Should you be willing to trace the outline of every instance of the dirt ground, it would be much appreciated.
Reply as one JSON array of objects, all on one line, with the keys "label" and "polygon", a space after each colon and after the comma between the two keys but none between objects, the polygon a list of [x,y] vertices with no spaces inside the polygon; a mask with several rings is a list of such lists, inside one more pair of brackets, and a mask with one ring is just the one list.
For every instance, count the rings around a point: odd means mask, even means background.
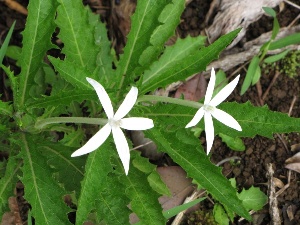
[{"label": "dirt ground", "polygon": [[[224,168],[223,172],[229,178],[236,177],[238,189],[248,188],[252,185],[259,187],[267,194],[268,190],[266,165],[272,162],[275,172],[274,176],[282,181],[284,185],[288,183],[288,178],[289,170],[285,169],[285,160],[294,155],[299,149],[291,152],[291,146],[300,143],[300,133],[292,133],[290,134],[274,134],[274,140],[261,137],[249,138],[244,139],[246,150],[242,152],[230,150],[220,139],[216,137],[212,151],[212,161],[217,163],[224,159],[234,157],[239,157],[235,163],[227,162],[223,164]],[[264,102],[271,110],[287,113],[291,111],[290,115],[294,117],[300,117],[300,83],[299,68],[293,78],[284,73],[280,73],[275,82],[271,85],[272,80],[276,74],[274,68],[262,70],[262,76],[260,82],[263,93],[271,86]],[[128,21],[129,15],[134,9],[134,1],[125,0],[117,1],[93,0],[84,2],[92,7],[93,11],[101,14],[103,20],[107,21],[110,35],[114,42],[114,46],[120,53],[126,41],[124,37],[129,28]],[[300,174],[295,172],[291,172],[289,187],[278,196],[279,207],[284,225],[300,224]],[[198,36],[205,27],[204,20],[211,1],[205,0],[193,0],[187,7],[182,16],[182,22],[179,26],[176,32],[179,37],[186,37],[187,35]],[[9,28],[14,20],[17,19],[17,23],[16,28],[12,37],[12,44],[21,46],[22,37],[21,33],[24,28],[26,16],[15,12],[7,7],[1,0],[0,2],[0,41],[2,43]],[[250,25],[245,37],[238,45],[242,45],[245,42],[251,40],[272,29],[272,18],[263,16],[260,20]],[[253,86],[242,96],[239,95],[239,86],[227,101],[245,102],[249,100],[255,105],[260,105],[257,86]],[[300,10],[292,6],[285,4],[283,11],[279,13],[278,18],[281,27],[288,26],[298,15]],[[256,221],[252,224],[270,224],[269,205],[265,205],[263,209],[255,213]],[[7,101],[12,98],[8,90],[5,89],[2,83],[5,75],[1,71],[1,82],[0,89],[1,93],[5,93],[1,98]],[[197,217],[195,213],[188,216],[182,224],[207,224],[197,220]],[[206,201],[201,207],[202,210],[208,210],[212,208],[212,202]],[[242,78],[246,75],[245,67],[234,73],[236,74],[240,73]],[[251,224],[246,221],[238,222],[237,220],[232,224]],[[22,5],[26,7],[29,1],[19,0]],[[290,212],[294,219],[291,222],[287,213]],[[4,63],[12,64],[13,62],[6,58]],[[293,3],[300,5],[300,0],[292,0]],[[238,68],[234,68],[226,73],[229,75]],[[126,22],[120,23],[115,22],[124,19]],[[102,7],[95,7],[100,4]],[[297,21],[294,25],[300,24]],[[274,9],[278,12],[278,7]],[[277,192],[281,189],[277,187]],[[121,4],[122,10],[119,9]]]}]

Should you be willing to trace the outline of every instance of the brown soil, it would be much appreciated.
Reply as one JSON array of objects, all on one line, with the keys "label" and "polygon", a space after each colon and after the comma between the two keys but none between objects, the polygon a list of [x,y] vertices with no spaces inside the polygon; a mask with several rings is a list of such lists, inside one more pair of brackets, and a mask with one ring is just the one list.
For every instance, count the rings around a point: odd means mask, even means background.
[{"label": "brown soil", "polygon": [[[223,164],[224,168],[224,173],[228,178],[235,177],[237,181],[237,185],[239,189],[248,188],[252,185],[259,187],[267,194],[268,190],[266,172],[266,164],[273,163],[275,173],[274,177],[278,178],[285,184],[287,184],[288,170],[284,168],[284,161],[296,153],[291,151],[291,145],[300,143],[300,133],[292,133],[290,134],[274,134],[274,140],[261,137],[249,138],[245,138],[244,143],[247,149],[243,152],[238,152],[230,150],[219,138],[216,137],[212,151],[212,161],[216,163],[226,158],[234,156],[240,157],[239,162],[234,164],[227,162]],[[271,110],[289,113],[294,96],[298,98],[292,108],[291,116],[300,118],[300,76],[291,78],[284,74],[280,74],[266,98],[265,102]],[[300,188],[300,175],[292,171],[290,185],[278,198],[281,215],[285,224],[300,224],[300,196],[299,192]],[[187,7],[182,16],[182,21],[177,30],[177,34],[181,37],[185,37],[188,35],[195,36],[199,35],[204,28],[204,23],[205,16],[209,8],[210,1],[206,0],[193,0]],[[13,21],[17,19],[17,24],[11,42],[12,44],[21,46],[22,37],[21,32],[24,28],[26,17],[17,13],[10,9],[0,0],[0,41],[2,43]],[[119,53],[125,41],[124,34],[127,32],[121,29],[128,29],[126,22],[121,28],[116,26],[112,21],[111,6],[110,1],[102,1],[105,6],[109,8],[108,10],[103,9],[99,10],[93,9],[96,12],[101,13],[105,20],[109,22],[109,32],[116,45]],[[250,25],[245,38],[241,43],[254,39],[263,33],[272,29],[272,19],[268,17],[264,16],[257,22]],[[238,92],[240,87],[236,90],[234,95],[227,100],[232,101],[245,102],[249,100],[255,105],[259,105],[259,100],[256,86],[254,86],[241,97]],[[299,13],[299,10],[286,4],[284,11],[279,14],[279,20],[281,27],[289,25]],[[272,69],[270,73],[263,73],[262,77],[260,81],[263,93],[268,88],[275,73]],[[261,222],[256,224],[270,224],[269,207],[267,204],[262,210],[256,213],[257,217],[261,218]],[[0,88],[1,93],[5,93],[1,98],[7,100],[12,98],[2,82]],[[289,206],[293,206],[294,221],[289,221],[286,211]],[[134,1],[121,0],[119,4],[130,4],[127,10],[127,13],[132,11],[132,5]],[[25,0],[19,1],[25,8],[29,2]],[[211,203],[207,202],[201,207],[212,208]],[[246,221],[238,222],[236,221],[232,224],[251,224]],[[96,1],[85,1],[93,7]],[[1,83],[4,79],[5,75],[1,70]],[[12,60],[6,59],[5,63],[14,64]],[[244,77],[246,72],[242,70],[238,72]],[[300,5],[300,0],[291,1]],[[128,18],[126,11],[121,14]],[[202,224],[196,221],[192,224]],[[188,225],[193,223],[184,222]]]}]

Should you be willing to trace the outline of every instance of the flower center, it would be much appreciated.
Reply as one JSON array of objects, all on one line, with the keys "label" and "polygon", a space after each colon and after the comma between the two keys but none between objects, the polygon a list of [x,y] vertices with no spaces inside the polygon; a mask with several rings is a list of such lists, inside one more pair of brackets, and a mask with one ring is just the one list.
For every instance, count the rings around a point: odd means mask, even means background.
[{"label": "flower center", "polygon": [[203,106],[203,108],[205,111],[210,113],[214,111],[215,107],[207,104]]},{"label": "flower center", "polygon": [[113,118],[112,118],[108,120],[109,125],[112,127],[120,127],[121,123],[121,120],[116,120]]}]

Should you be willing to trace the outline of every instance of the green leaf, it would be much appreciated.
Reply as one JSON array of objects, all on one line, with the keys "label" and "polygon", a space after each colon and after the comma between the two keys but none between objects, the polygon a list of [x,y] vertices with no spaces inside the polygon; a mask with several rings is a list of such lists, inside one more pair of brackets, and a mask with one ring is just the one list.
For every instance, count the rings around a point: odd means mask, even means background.
[{"label": "green leaf", "polygon": [[172,68],[177,64],[182,66],[183,60],[188,57],[195,54],[204,43],[205,38],[202,35],[194,38],[189,36],[184,39],[178,39],[174,45],[166,47],[165,51],[158,61],[154,62],[151,66],[150,69],[145,72],[140,93],[145,93],[153,89],[147,86],[154,85],[151,83],[158,83],[160,78],[165,77],[160,75],[163,74],[171,76],[174,72]]},{"label": "green leaf", "polygon": [[81,141],[82,141],[84,137],[84,133],[83,129],[76,129],[78,130],[74,130],[69,133],[65,133],[63,139],[59,141],[62,144],[66,146],[71,147],[80,148],[81,146]]},{"label": "green leaf", "polygon": [[234,186],[235,190],[237,187],[236,183],[236,179],[234,178],[230,178],[229,180],[233,188]]},{"label": "green leaf", "polygon": [[222,139],[223,142],[225,142],[227,146],[233,150],[238,151],[243,151],[245,150],[245,146],[243,142],[240,138],[237,137],[233,138],[225,134],[221,133],[219,133],[219,135]]},{"label": "green leaf", "polygon": [[257,211],[263,208],[264,205],[268,202],[268,198],[259,188],[251,186],[248,190],[243,189],[241,193],[238,194],[239,199],[241,199],[244,207],[248,210],[253,210]]},{"label": "green leaf", "polygon": [[242,95],[247,91],[251,84],[254,76],[257,70],[257,67],[259,67],[259,60],[260,60],[258,56],[254,56],[251,61],[247,71],[246,76],[242,85],[242,86],[241,90],[240,95]]},{"label": "green leaf", "polygon": [[[22,50],[22,48],[18,46],[11,45],[9,46],[8,47],[6,52],[6,56],[15,60],[19,61],[20,59],[21,54]],[[18,63],[17,64],[19,67]]]},{"label": "green leaf", "polygon": [[300,42],[300,33],[295,33],[290,35],[277,40],[278,41],[273,41],[270,45],[269,50],[273,50],[278,49],[285,47],[289,45],[295,44],[299,44]]},{"label": "green leaf", "polygon": [[229,219],[224,209],[221,204],[215,203],[213,210],[214,218],[216,222],[220,225],[229,225]]},{"label": "green leaf", "polygon": [[270,56],[264,59],[264,62],[267,63],[272,63],[278,61],[283,58],[288,54],[289,51],[290,53],[290,49],[288,49],[278,54]]},{"label": "green leaf", "polygon": [[143,66],[139,71],[135,70],[135,74],[139,74],[149,67],[152,62],[156,61],[160,53],[163,51],[165,42],[173,35],[174,35],[174,31],[180,22],[180,18],[182,13],[185,8],[185,0],[172,0],[174,1],[166,6],[158,17],[158,21],[162,24],[156,28],[152,34],[150,40],[151,45],[143,52],[139,60],[139,64]]},{"label": "green leaf", "polygon": [[67,60],[63,61],[59,59],[49,56],[48,57],[48,58],[55,68],[60,74],[61,77],[67,81],[73,86],[83,90],[93,90],[92,86],[87,82],[86,77],[94,78],[95,76],[82,67],[78,67],[75,63],[70,62],[70,60]]},{"label": "green leaf", "polygon": [[107,35],[107,30],[105,24],[101,23],[98,22],[98,17],[100,17],[96,14],[92,16],[97,18],[97,19],[95,27],[95,32],[94,36],[96,45],[99,45],[100,49],[100,51],[97,56],[96,64],[100,67],[99,74],[99,78],[100,78],[99,82],[104,84],[108,84],[113,82],[115,78],[115,70],[113,70],[113,66],[112,63],[114,59],[113,58],[111,48],[111,43],[108,38]]},{"label": "green leaf", "polygon": [[[6,168],[7,164],[7,160],[5,158],[1,161],[0,162],[0,179],[4,177],[5,175]],[[2,150],[1,152],[6,152]],[[10,148],[6,149],[9,150],[9,149]],[[1,145],[0,147],[2,147]]]},{"label": "green leaf", "polygon": [[135,158],[132,162],[133,165],[138,169],[143,172],[147,174],[149,174],[147,178],[149,183],[153,190],[162,195],[164,195],[171,196],[171,195],[170,191],[166,185],[162,180],[160,176],[156,170],[156,166],[155,166],[149,162],[149,159],[142,157],[139,152],[130,152],[132,153],[130,154],[135,156]]},{"label": "green leaf", "polygon": [[141,74],[133,75],[135,68],[139,66],[139,59],[142,54],[144,50],[150,46],[150,40],[151,36],[157,27],[161,25],[158,19],[161,12],[165,7],[172,0],[149,0],[147,1],[138,1],[134,15],[131,18],[131,28],[130,32],[127,37],[128,40],[124,49],[124,53],[120,61],[116,72],[117,76],[115,81],[121,91],[129,84],[134,81],[131,78]]},{"label": "green leaf", "polygon": [[206,197],[203,197],[192,201],[175,207],[163,212],[164,216],[168,219],[191,207],[197,204],[206,199]]},{"label": "green leaf", "polygon": [[215,120],[214,121],[216,133],[225,133],[230,136],[235,137],[253,137],[256,135],[258,135],[273,139],[273,133],[281,133],[300,132],[300,118],[296,118],[290,117],[284,113],[276,112],[269,110],[267,106],[260,107],[256,107],[252,105],[248,102],[241,104],[234,102],[230,103],[224,103],[219,106],[219,109],[223,110],[231,115],[238,121],[241,126],[243,130],[240,132],[230,128],[226,126]]},{"label": "green leaf", "polygon": [[[96,66],[96,62],[98,53],[100,50],[99,44],[97,46],[94,39],[95,25],[90,24],[90,14],[93,14],[88,7],[84,7],[82,1],[78,0],[57,0],[60,4],[57,9],[57,16],[55,21],[60,29],[59,38],[63,41],[64,45],[62,52],[67,56],[65,60],[76,65],[82,69],[85,69],[90,72],[93,72]],[[82,74],[83,78],[85,78],[85,74]]]},{"label": "green leaf", "polygon": [[133,166],[131,166],[129,170],[128,176],[124,176],[120,177],[120,182],[126,185],[126,194],[131,201],[130,204],[132,210],[136,213],[140,220],[142,224],[153,225],[166,225],[166,220],[162,213],[162,208],[158,201],[159,196],[150,186],[146,175]]},{"label": "green leaf", "polygon": [[23,33],[23,46],[19,64],[20,64],[21,68],[19,88],[18,96],[15,102],[17,108],[23,108],[25,101],[29,100],[30,94],[29,96],[30,89],[34,83],[34,78],[37,72],[41,66],[43,58],[47,50],[52,47],[50,40],[55,28],[54,20],[56,12],[56,7],[57,5],[55,1],[35,0],[37,1],[30,1],[28,7],[28,15],[25,29]]},{"label": "green leaf", "polygon": [[8,102],[4,102],[0,100],[0,114],[8,116],[12,116],[13,112],[12,104],[11,104]]},{"label": "green leaf", "polygon": [[269,15],[273,17],[273,18],[276,17],[276,13],[272,8],[268,7],[262,7],[265,12]]},{"label": "green leaf", "polygon": [[259,65],[258,65],[253,76],[251,84],[253,85],[257,83],[259,80],[261,76],[261,69]]},{"label": "green leaf", "polygon": [[[164,217],[167,219],[169,219],[183,211],[188,209],[189,208],[190,208],[199,203],[205,199],[207,199],[204,197],[202,198],[200,198],[192,201],[175,207],[170,209],[163,212]],[[139,223],[135,223],[134,225],[141,225],[141,222],[137,222]]]},{"label": "green leaf", "polygon": [[17,79],[14,74],[10,69],[10,68],[3,65],[1,65],[1,67],[7,75],[9,79],[10,83],[10,87],[13,92],[13,96],[15,100],[16,99],[17,93]]},{"label": "green leaf", "polygon": [[271,8],[267,7],[263,7],[263,9],[266,13],[274,18],[273,22],[273,26],[271,40],[274,40],[276,37],[279,31],[280,25],[279,27],[279,23],[276,17],[276,12]]},{"label": "green leaf", "polygon": [[42,224],[48,225],[56,224],[60,225],[72,224],[68,221],[67,214],[70,211],[66,205],[63,201],[63,195],[66,194],[59,184],[53,179],[52,174],[52,169],[48,166],[44,156],[41,154],[37,148],[36,141],[33,137],[28,135],[24,133],[20,133],[21,139],[19,144],[21,149],[20,156],[23,160],[24,164],[22,168],[23,174],[21,180],[25,187],[25,198],[30,204],[32,208],[32,215],[35,219],[35,224]]},{"label": "green leaf", "polygon": [[194,74],[204,70],[209,62],[217,58],[221,51],[225,49],[236,36],[241,29],[238,29],[227,34],[221,37],[216,41],[212,44],[207,47],[204,47],[199,50],[199,48],[203,43],[204,38],[200,36],[195,38],[187,37],[189,38],[182,39],[177,40],[176,44],[170,47],[167,47],[164,53],[157,62],[153,63],[148,71],[145,72],[141,89],[140,94],[145,94],[146,92],[153,91],[158,88],[163,87],[171,83],[176,81],[183,80]]},{"label": "green leaf", "polygon": [[8,46],[13,30],[15,26],[16,21],[14,21],[4,41],[0,49],[0,64],[2,64],[3,59],[6,53]]},{"label": "green leaf", "polygon": [[8,198],[12,196],[14,196],[14,190],[18,179],[17,175],[20,170],[20,168],[22,164],[22,162],[15,157],[14,156],[10,156],[7,163],[6,164],[5,170],[5,174],[0,180],[0,220],[1,222],[1,218],[4,213],[4,212],[8,210]]},{"label": "green leaf", "polygon": [[53,107],[57,107],[61,105],[67,106],[71,104],[71,103],[75,101],[80,103],[84,101],[85,100],[97,100],[97,96],[95,94],[92,90],[88,91],[81,91],[73,90],[71,91],[62,91],[59,93],[55,95],[51,96],[42,96],[44,97],[38,99],[31,103],[27,104],[28,109],[29,108],[42,108]]},{"label": "green leaf", "polygon": [[280,28],[278,20],[275,16],[273,22],[273,26],[271,40],[274,40],[276,37],[278,33]]},{"label": "green leaf", "polygon": [[[281,133],[300,132],[300,118],[293,118],[284,113],[270,111],[267,106],[259,107],[255,107],[249,102],[244,103],[242,104],[234,102],[227,102],[219,105],[218,108],[226,112],[232,116],[238,121],[242,128],[242,131],[237,131],[224,125],[224,124],[215,119],[213,119],[215,130],[215,134],[222,133],[232,137],[253,137],[256,135],[260,135],[272,139],[274,133]],[[164,127],[165,132],[170,132],[185,127],[195,115],[197,109],[173,104],[157,104],[153,106],[141,107],[136,107],[131,112],[133,116],[142,115],[144,117],[153,119],[155,123],[155,126],[159,126]],[[196,126],[204,129],[204,123],[202,119]]]},{"label": "green leaf", "polygon": [[235,189],[231,185],[229,181],[223,176],[219,167],[217,167],[211,163],[208,157],[204,152],[199,142],[198,138],[194,137],[189,130],[182,128],[177,131],[176,135],[172,132],[162,132],[157,128],[155,127],[150,130],[145,131],[148,137],[155,141],[159,149],[165,152],[187,172],[188,176],[192,178],[209,192],[213,195],[213,197],[224,205],[231,209],[241,216],[250,220],[251,218],[246,210],[242,206],[241,201],[237,198]]},{"label": "green leaf", "polygon": [[58,174],[56,177],[60,184],[64,184],[64,188],[69,192],[78,191],[80,188],[80,182],[83,178],[84,174],[83,169],[85,161],[85,157],[72,158],[71,155],[76,149],[64,146],[58,143],[47,142],[45,141],[38,144],[38,149],[44,156],[47,160],[48,165],[55,169],[52,171]]},{"label": "green leaf", "polygon": [[100,192],[98,199],[96,201],[96,209],[97,215],[99,222],[103,220],[108,224],[119,225],[129,225],[129,216],[131,212],[127,206],[129,204],[129,200],[126,195],[124,191],[126,187],[123,184],[119,183],[116,176],[106,178],[106,184],[105,182],[106,187],[104,191]]},{"label": "green leaf", "polygon": [[76,217],[76,225],[82,225],[84,221],[86,221],[88,215],[95,207],[95,201],[100,199],[101,201],[101,196],[99,196],[99,192],[103,191],[106,185],[107,174],[113,171],[113,167],[110,163],[110,158],[115,150],[109,142],[110,141],[106,140],[103,145],[102,145],[96,150],[89,154],[85,167],[85,175],[81,185],[81,190],[78,202]]}]

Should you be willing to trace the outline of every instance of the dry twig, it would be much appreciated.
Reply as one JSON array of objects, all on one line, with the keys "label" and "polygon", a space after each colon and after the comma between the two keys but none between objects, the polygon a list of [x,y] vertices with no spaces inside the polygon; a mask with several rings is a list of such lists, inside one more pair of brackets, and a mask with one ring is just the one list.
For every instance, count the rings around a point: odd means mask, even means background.
[{"label": "dry twig", "polygon": [[24,15],[28,15],[28,13],[27,9],[17,2],[13,0],[0,0],[2,1],[10,8]]},{"label": "dry twig", "polygon": [[272,224],[275,225],[281,225],[280,211],[279,211],[277,198],[276,194],[274,177],[273,176],[274,172],[272,164],[268,164],[267,167],[268,188],[269,206],[269,212],[272,220]]}]

